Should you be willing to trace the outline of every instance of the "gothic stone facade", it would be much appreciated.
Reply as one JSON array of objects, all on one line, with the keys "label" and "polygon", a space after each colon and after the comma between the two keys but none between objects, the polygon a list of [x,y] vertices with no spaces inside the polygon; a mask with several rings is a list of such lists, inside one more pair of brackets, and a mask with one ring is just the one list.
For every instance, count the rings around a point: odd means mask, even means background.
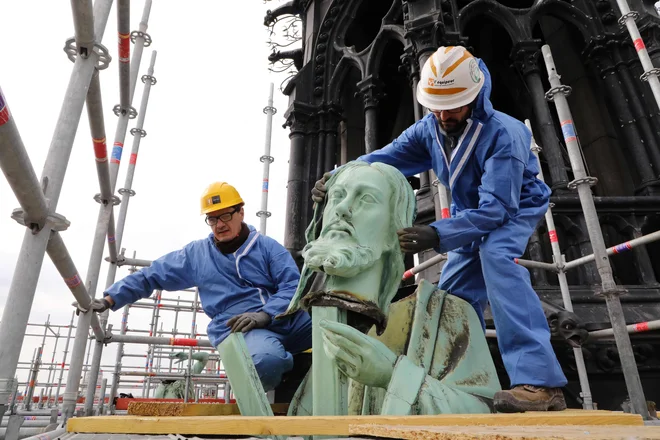
[{"label": "gothic stone facade", "polygon": [[[283,91],[290,99],[285,118],[291,138],[285,245],[298,260],[312,212],[310,190],[322,173],[388,143],[424,114],[413,96],[422,63],[437,46],[462,44],[484,60],[493,75],[493,106],[521,120],[530,119],[537,142],[542,146],[541,162],[546,180],[553,190],[553,210],[562,251],[568,261],[592,253],[577,194],[566,188],[573,178],[555,107],[544,98],[550,84],[539,51],[544,43],[551,47],[562,82],[573,88],[569,100],[589,174],[599,179],[593,190],[607,247],[660,229],[660,115],[647,82],[639,80],[643,72],[627,30],[619,24],[620,13],[614,0],[293,0],[267,14],[266,25],[288,13],[302,18],[302,49],[273,55],[271,59],[291,57],[299,71]],[[660,318],[660,242],[610,258],[616,281],[628,291],[621,298],[628,324]],[[592,392],[600,408],[616,409],[627,396],[614,341],[590,342],[584,346]],[[575,311],[591,330],[610,327],[604,300],[597,295],[599,279],[594,263],[572,270],[568,275]],[[660,402],[660,337],[657,332],[631,337],[647,399]],[[640,12],[637,22],[655,66],[660,66],[660,19],[654,11],[652,0],[630,0],[631,9]],[[417,192],[419,214],[416,222],[424,224],[434,221],[433,187],[427,174],[409,180]],[[556,275],[538,270],[531,270],[532,281],[542,300],[562,306]],[[559,340],[554,345],[570,381],[566,394],[574,406],[578,406],[579,386],[570,346]],[[550,262],[553,255],[544,222],[531,239],[524,258]],[[438,268],[426,271],[423,277],[437,282]],[[491,340],[494,358],[499,362],[496,344]],[[509,385],[500,363],[503,386]]]}]

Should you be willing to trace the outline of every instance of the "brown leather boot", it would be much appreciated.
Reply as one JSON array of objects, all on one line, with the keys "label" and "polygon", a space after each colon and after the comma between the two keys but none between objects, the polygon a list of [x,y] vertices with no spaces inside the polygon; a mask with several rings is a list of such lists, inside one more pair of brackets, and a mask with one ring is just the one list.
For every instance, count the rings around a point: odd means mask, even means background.
[{"label": "brown leather boot", "polygon": [[497,412],[512,413],[530,411],[559,411],[567,409],[563,393],[560,388],[547,388],[528,385],[518,385],[512,389],[497,392],[494,397],[494,407]]}]

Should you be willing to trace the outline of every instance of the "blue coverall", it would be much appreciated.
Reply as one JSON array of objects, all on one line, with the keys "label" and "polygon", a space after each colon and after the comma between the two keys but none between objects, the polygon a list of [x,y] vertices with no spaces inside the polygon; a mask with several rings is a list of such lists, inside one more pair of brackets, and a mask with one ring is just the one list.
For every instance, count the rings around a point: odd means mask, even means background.
[{"label": "blue coverall", "polygon": [[[232,317],[241,313],[264,311],[273,318],[286,310],[299,282],[299,271],[289,252],[274,239],[261,234],[248,224],[250,231],[248,239],[235,253],[225,255],[217,249],[212,233],[205,239],[191,242],[182,249],[167,254],[152,262],[151,266],[134,273],[113,284],[105,293],[113,298],[115,304],[111,310],[116,311],[125,305],[150,296],[154,290],[176,291],[197,286],[204,313],[212,319],[206,329],[211,343],[216,347],[229,335],[230,329],[225,323]],[[265,328],[251,330],[243,335],[265,390],[270,391],[280,383],[282,375],[293,368],[293,355],[312,347],[311,320],[307,312],[300,310],[288,319],[274,320]]]},{"label": "blue coverall", "polygon": [[477,98],[472,113],[451,157],[447,157],[444,149],[445,135],[432,112],[415,123],[384,148],[358,158],[367,162],[382,162],[394,166],[407,177],[433,169],[442,184],[450,188],[452,196],[451,218],[436,221],[430,225],[438,232],[440,245],[435,251],[439,253],[448,252],[448,259],[442,271],[439,287],[471,303],[483,322],[483,311],[489,302],[496,327],[499,347],[512,387],[523,384],[547,387],[563,387],[567,382],[550,343],[550,331],[539,299],[532,287],[528,271],[513,260],[522,256],[536,226],[547,210],[550,193],[548,186],[536,177],[539,171],[538,161],[530,150],[531,133],[523,123],[504,113],[494,110],[490,101],[491,83],[490,73],[482,60],[478,60],[486,81]]}]

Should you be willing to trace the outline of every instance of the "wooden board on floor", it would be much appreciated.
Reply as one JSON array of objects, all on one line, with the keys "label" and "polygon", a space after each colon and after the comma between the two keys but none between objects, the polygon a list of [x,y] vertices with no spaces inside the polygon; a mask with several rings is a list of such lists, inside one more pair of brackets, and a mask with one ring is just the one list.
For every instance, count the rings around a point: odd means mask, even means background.
[{"label": "wooden board on floor", "polygon": [[642,426],[554,426],[445,426],[439,427],[417,426],[359,425],[349,425],[349,433],[353,436],[367,436],[411,440],[561,440],[565,439],[612,440],[645,440],[660,439],[660,427]]},{"label": "wooden board on floor", "polygon": [[[161,402],[131,402],[128,406],[128,415],[147,416],[219,416],[240,415],[240,411],[237,404],[197,403]],[[286,415],[288,410],[288,404],[271,404],[274,415]]]},{"label": "wooden board on floor", "polygon": [[283,416],[268,417],[254,416],[225,416],[153,417],[131,416],[108,416],[73,418],[67,422],[67,432],[92,433],[152,434],[229,435],[288,435],[292,436],[313,435],[349,435],[349,425],[371,424],[417,426],[527,426],[550,425],[616,425],[643,426],[643,419],[639,415],[620,412],[574,410],[558,412],[533,412],[517,414],[472,414],[425,416],[297,416],[293,417]]}]

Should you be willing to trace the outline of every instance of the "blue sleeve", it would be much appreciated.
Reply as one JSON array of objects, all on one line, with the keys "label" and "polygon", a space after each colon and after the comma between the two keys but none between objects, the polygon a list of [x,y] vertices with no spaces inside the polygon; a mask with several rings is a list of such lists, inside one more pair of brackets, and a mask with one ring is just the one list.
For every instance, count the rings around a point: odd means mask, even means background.
[{"label": "blue sleeve", "polygon": [[152,262],[151,266],[145,268],[130,275],[115,283],[106,290],[105,294],[111,296],[115,304],[112,308],[114,312],[127,304],[135,302],[142,298],[147,298],[156,290],[163,290],[174,291],[186,289],[194,286],[193,274],[190,263],[189,247],[184,248],[167,254]]},{"label": "blue sleeve", "polygon": [[270,240],[269,247],[269,271],[277,286],[276,294],[271,295],[261,310],[274,317],[286,311],[297,288],[300,278],[300,274],[297,266],[289,251],[274,240]]},{"label": "blue sleeve", "polygon": [[404,131],[401,135],[386,146],[369,154],[363,155],[356,159],[370,163],[378,162],[388,164],[396,168],[403,174],[408,177],[424,172],[432,168],[432,163],[430,155],[424,143],[424,137],[427,129],[425,118],[418,121]]},{"label": "blue sleeve", "polygon": [[434,250],[439,253],[444,253],[474,242],[501,226],[518,211],[525,164],[513,155],[510,143],[497,151],[484,162],[484,172],[479,183],[479,204],[477,208],[463,210],[454,217],[437,221],[430,225],[437,230],[440,240],[440,247]]}]

